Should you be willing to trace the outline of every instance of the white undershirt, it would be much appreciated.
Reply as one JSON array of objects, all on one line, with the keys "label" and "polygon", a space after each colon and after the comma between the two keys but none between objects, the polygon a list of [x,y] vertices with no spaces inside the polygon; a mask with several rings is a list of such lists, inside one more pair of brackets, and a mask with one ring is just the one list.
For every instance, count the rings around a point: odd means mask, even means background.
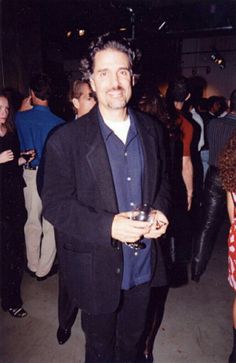
[{"label": "white undershirt", "polygon": [[126,142],[129,129],[130,125],[130,117],[128,116],[126,120],[122,121],[116,121],[104,119],[105,124],[109,127],[120,140],[125,144]]}]

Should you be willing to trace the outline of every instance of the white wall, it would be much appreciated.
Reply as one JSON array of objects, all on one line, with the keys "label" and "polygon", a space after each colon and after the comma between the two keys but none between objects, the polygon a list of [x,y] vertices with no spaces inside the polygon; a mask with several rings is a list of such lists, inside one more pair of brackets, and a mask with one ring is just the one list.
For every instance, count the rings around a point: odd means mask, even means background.
[{"label": "white wall", "polygon": [[[186,39],[183,41],[182,56],[182,71],[184,76],[189,77],[195,75],[203,77],[207,82],[207,87],[204,93],[204,97],[208,97],[214,95],[220,95],[228,98],[232,90],[236,88],[236,35],[232,36],[221,36],[208,38]],[[215,47],[225,59],[226,66],[223,70],[210,59],[211,47]],[[189,52],[194,54],[184,54]],[[203,53],[208,51],[210,53]],[[195,69],[196,75],[194,72]]]}]

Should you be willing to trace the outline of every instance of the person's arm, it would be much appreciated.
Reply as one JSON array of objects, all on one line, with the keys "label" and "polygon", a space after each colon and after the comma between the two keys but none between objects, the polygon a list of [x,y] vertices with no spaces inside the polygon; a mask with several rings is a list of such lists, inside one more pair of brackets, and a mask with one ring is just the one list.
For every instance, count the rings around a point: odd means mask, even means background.
[{"label": "person's arm", "polygon": [[160,216],[163,215],[166,223],[168,224],[168,220],[171,210],[172,201],[171,200],[171,192],[170,187],[169,172],[167,164],[167,152],[164,133],[162,125],[156,125],[157,135],[157,144],[158,146],[156,151],[157,153],[157,157],[160,161],[160,170],[156,171],[159,173],[159,180],[157,183],[157,191],[156,198],[153,204],[154,209],[160,212]]},{"label": "person's arm", "polygon": [[234,216],[234,205],[232,196],[231,192],[227,192],[227,205],[228,213],[231,224],[232,224]]},{"label": "person's arm", "polygon": [[182,175],[184,183],[186,188],[187,194],[187,200],[188,210],[192,209],[191,208],[193,193],[193,167],[192,163],[191,158],[190,156],[183,156],[182,161]]},{"label": "person's arm", "polygon": [[187,198],[187,209],[189,210],[191,209],[193,193],[193,167],[191,157],[191,145],[193,137],[193,128],[191,124],[185,117],[181,116],[181,130],[183,134],[183,147],[182,168],[182,175],[184,183],[186,188]]}]

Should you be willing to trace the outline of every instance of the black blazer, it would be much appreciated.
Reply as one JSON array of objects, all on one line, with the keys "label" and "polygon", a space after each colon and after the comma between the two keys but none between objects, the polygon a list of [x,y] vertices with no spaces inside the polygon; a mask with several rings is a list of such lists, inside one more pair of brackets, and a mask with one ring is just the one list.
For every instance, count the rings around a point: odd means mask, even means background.
[{"label": "black blazer", "polygon": [[[119,304],[123,267],[123,261],[122,250],[120,241],[115,248],[111,240],[111,227],[114,215],[118,213],[117,203],[111,170],[105,145],[98,123],[98,111],[96,105],[88,114],[70,123],[64,125],[53,134],[47,142],[43,157],[44,171],[43,184],[41,193],[44,217],[54,225],[56,236],[60,266],[60,270],[67,286],[70,297],[79,308],[94,314],[113,312]],[[167,217],[170,204],[170,196],[168,178],[166,170],[165,152],[161,126],[146,115],[134,112],[135,118],[143,147],[144,155],[143,201],[162,211]],[[166,282],[161,252],[157,241],[153,241],[153,285],[160,285]]]}]

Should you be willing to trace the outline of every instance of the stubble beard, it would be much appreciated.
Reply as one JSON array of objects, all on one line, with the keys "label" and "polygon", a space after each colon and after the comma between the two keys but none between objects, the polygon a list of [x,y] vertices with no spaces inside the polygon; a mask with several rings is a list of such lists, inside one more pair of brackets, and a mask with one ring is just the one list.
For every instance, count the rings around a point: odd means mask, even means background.
[{"label": "stubble beard", "polygon": [[115,110],[124,109],[126,107],[127,103],[127,101],[123,99],[124,100],[110,101],[108,103],[108,107],[111,109]]},{"label": "stubble beard", "polygon": [[127,106],[129,99],[128,100],[125,93],[124,95],[124,89],[120,87],[119,89],[123,92],[122,97],[115,99],[111,99],[108,94],[108,99],[107,104],[110,109],[116,110],[123,109]]}]

